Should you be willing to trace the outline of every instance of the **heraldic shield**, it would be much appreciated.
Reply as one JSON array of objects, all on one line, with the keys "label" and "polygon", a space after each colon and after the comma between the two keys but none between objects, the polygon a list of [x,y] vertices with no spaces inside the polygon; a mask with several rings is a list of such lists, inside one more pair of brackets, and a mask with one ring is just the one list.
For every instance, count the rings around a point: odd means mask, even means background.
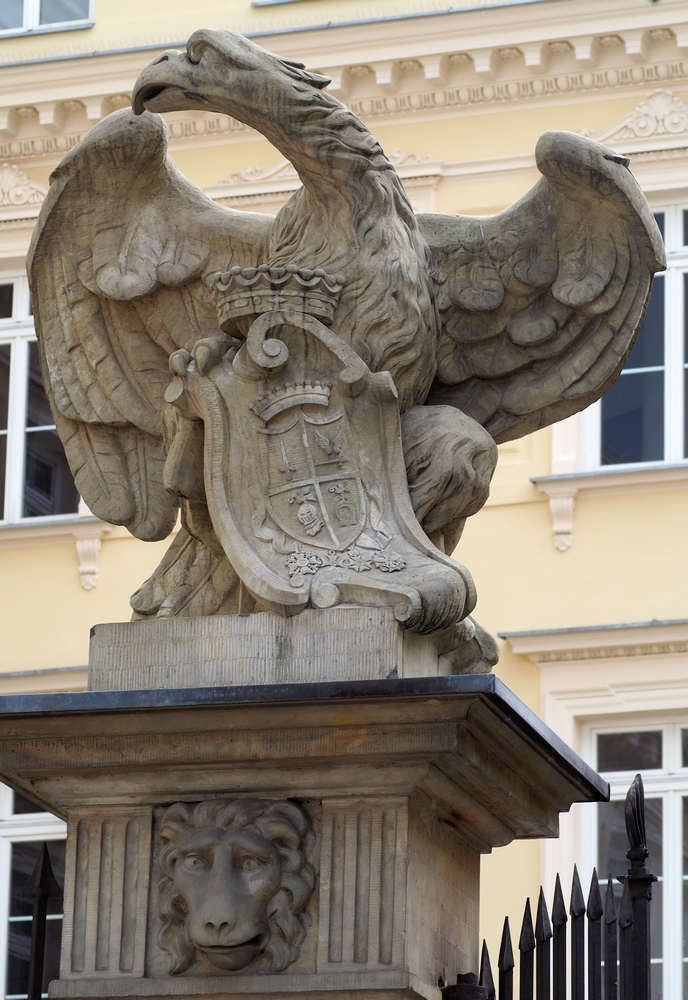
[{"label": "heraldic shield", "polygon": [[[469,571],[433,546],[415,519],[408,492],[396,391],[389,373],[375,373],[315,315],[284,298],[252,322],[243,345],[202,376],[193,360],[173,381],[165,398],[184,423],[203,423],[205,498],[215,534],[242,582],[261,607],[291,616],[309,607],[325,608],[340,604],[391,606],[398,620],[414,632],[430,632],[449,627],[469,614],[476,600]],[[248,304],[253,315],[262,310],[256,301]],[[188,434],[189,448],[202,437]],[[222,299],[217,306],[222,321]]]}]

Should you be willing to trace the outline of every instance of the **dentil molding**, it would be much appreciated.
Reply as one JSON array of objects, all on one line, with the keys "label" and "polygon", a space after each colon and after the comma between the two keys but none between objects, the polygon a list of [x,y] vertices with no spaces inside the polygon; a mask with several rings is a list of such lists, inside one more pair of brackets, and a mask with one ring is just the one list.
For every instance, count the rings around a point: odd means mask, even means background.
[{"label": "dentil molding", "polygon": [[[610,21],[609,11],[595,15],[585,3],[573,1],[556,5],[557,16],[544,23],[534,9],[522,8],[512,27],[501,21],[514,16],[510,9],[500,12],[500,25],[494,25],[494,11],[415,18],[345,28],[260,37],[259,41],[282,56],[298,56],[333,79],[330,90],[366,121],[401,122],[416,117],[448,117],[500,109],[504,106],[529,107],[621,96],[669,86],[688,89],[688,11],[671,3],[642,20],[618,10]],[[143,64],[156,55],[158,50],[95,55],[91,58],[0,67],[0,160],[26,159],[47,164],[62,157],[105,115],[129,102],[130,89]],[[250,128],[224,115],[177,113],[169,116],[171,148],[224,144],[258,137]],[[675,114],[663,112],[656,101],[648,111],[645,127],[652,129],[658,111],[669,135],[674,127]],[[628,125],[642,139],[642,122]]]}]

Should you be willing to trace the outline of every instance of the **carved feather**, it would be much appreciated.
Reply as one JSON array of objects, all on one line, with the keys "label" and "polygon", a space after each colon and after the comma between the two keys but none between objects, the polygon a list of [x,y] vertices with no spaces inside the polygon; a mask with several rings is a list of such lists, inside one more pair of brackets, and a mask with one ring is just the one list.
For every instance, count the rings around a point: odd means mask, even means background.
[{"label": "carved feather", "polygon": [[488,219],[419,215],[421,230],[430,247],[442,327],[437,354],[437,373],[427,403],[454,405],[482,423],[498,442],[516,438],[579,411],[600,397],[615,380],[632,348],[650,295],[652,275],[666,266],[661,235],[626,160],[592,140],[564,132],[550,132],[541,137],[536,150],[537,165],[544,176],[524,198],[503,213]]},{"label": "carved feather", "polygon": [[153,541],[167,536],[177,520],[178,500],[163,488],[162,406],[170,375],[168,361],[170,354],[220,332],[213,302],[203,279],[207,274],[229,267],[236,252],[243,264],[257,263],[272,221],[269,217],[232,211],[216,205],[177,171],[167,156],[166,127],[159,116],[146,113],[139,119],[128,109],[108,116],[56,168],[33,236],[28,265],[44,383],[76,485],[91,510],[104,520],[125,525],[140,538]]}]

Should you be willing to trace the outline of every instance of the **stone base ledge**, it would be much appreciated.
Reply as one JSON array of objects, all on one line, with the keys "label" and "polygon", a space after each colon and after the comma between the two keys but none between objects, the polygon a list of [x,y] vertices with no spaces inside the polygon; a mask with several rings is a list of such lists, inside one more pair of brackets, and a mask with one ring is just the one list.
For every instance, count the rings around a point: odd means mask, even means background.
[{"label": "stone base ledge", "polygon": [[399,970],[342,974],[254,975],[199,977],[135,978],[119,978],[59,979],[49,985],[49,1000],[84,1000],[91,997],[100,1000],[113,1000],[129,997],[144,997],[148,1000],[167,1000],[172,997],[214,997],[223,996],[245,1000],[269,996],[274,1000],[292,1000],[295,993],[308,1000],[408,1000],[441,1000],[440,988],[431,988],[406,971]]},{"label": "stone base ledge", "polygon": [[92,629],[89,665],[89,691],[111,691],[364,680],[380,680],[396,677],[438,676],[448,671],[441,666],[436,644],[430,636],[415,636],[404,630],[396,620],[392,608],[348,607],[325,610],[310,610],[289,619],[270,612],[247,615],[221,615],[210,617],[160,619],[97,625]]}]

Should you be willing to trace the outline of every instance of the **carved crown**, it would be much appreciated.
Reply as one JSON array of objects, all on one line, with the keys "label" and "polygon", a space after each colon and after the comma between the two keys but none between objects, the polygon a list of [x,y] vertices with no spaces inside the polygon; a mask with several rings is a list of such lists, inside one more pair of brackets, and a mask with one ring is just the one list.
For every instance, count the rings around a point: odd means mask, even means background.
[{"label": "carved crown", "polygon": [[291,265],[284,267],[273,267],[263,264],[256,268],[243,268],[235,266],[215,278],[216,304],[220,326],[226,330],[232,325],[232,321],[242,317],[254,317],[263,313],[287,307],[300,311],[318,318],[327,324],[332,321],[344,279],[340,276],[327,275],[321,268],[313,269]]},{"label": "carved crown", "polygon": [[310,404],[328,407],[331,390],[331,383],[323,384],[319,382],[303,381],[298,381],[287,385],[278,387],[266,393],[258,399],[249,404],[250,409],[267,424],[272,418],[288,409],[298,406]]}]

